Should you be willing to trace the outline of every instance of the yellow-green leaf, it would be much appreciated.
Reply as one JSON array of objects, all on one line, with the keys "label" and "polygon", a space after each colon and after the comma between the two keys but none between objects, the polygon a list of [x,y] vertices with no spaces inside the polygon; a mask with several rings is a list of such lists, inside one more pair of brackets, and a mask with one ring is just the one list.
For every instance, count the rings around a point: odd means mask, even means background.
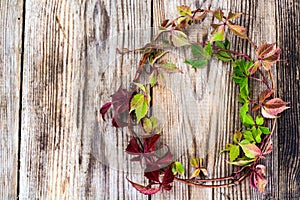
[{"label": "yellow-green leaf", "polygon": [[219,27],[218,31],[214,33],[211,39],[210,38],[210,42],[219,41],[223,41],[225,38],[225,30],[224,26],[220,27]]},{"label": "yellow-green leaf", "polygon": [[227,20],[232,20],[237,18],[243,14],[241,13],[233,13],[230,11],[228,15]]},{"label": "yellow-green leaf", "polygon": [[230,160],[231,162],[237,159],[240,153],[240,148],[239,150],[240,147],[236,145],[232,145],[230,149]]},{"label": "yellow-green leaf", "polygon": [[228,23],[228,25],[227,23],[229,29],[236,35],[242,38],[247,38],[246,29],[246,28],[242,26],[234,25]]},{"label": "yellow-green leaf", "polygon": [[186,15],[191,16],[192,16],[192,12],[189,6],[181,5],[183,6],[177,6],[177,10],[181,16],[188,16]]},{"label": "yellow-green leaf", "polygon": [[135,110],[142,105],[145,99],[144,95],[142,94],[136,94],[132,99],[130,105],[130,111],[131,113],[134,109]]},{"label": "yellow-green leaf", "polygon": [[193,175],[189,178],[191,179],[197,177],[200,173],[201,169],[197,169],[191,174]]},{"label": "yellow-green leaf", "polygon": [[144,101],[142,104],[142,105],[135,109],[135,111],[137,118],[138,122],[143,118],[145,117],[148,111],[148,102],[149,101],[145,100]]}]

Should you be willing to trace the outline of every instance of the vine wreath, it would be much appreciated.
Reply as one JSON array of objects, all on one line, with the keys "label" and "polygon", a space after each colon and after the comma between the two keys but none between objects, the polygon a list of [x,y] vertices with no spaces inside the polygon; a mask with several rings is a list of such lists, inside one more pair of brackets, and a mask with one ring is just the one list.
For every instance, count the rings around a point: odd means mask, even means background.
[{"label": "vine wreath", "polygon": [[[250,176],[250,185],[263,193],[267,183],[265,166],[258,162],[268,154],[272,152],[272,135],[274,131],[277,118],[280,113],[287,109],[287,102],[275,97],[276,93],[274,80],[271,69],[274,64],[279,61],[280,50],[275,44],[263,43],[258,46],[247,36],[245,27],[237,25],[231,22],[243,14],[229,12],[226,17],[221,9],[213,10],[197,9],[192,11],[189,7],[184,5],[176,7],[180,16],[173,20],[164,20],[160,26],[158,32],[148,44],[139,49],[131,50],[125,49],[117,51],[122,54],[138,51],[142,53],[134,79],[129,90],[120,87],[112,96],[112,101],[104,104],[99,111],[105,121],[105,115],[111,106],[113,107],[112,125],[116,127],[128,127],[131,139],[126,149],[127,153],[135,156],[130,160],[145,164],[144,175],[149,181],[149,185],[144,186],[127,179],[135,189],[144,194],[149,195],[154,194],[161,190],[171,190],[171,183],[175,181],[202,188],[217,188],[237,185]],[[192,59],[186,59],[185,63],[196,69],[204,67],[209,61],[213,57],[221,61],[230,63],[233,67],[232,79],[239,87],[238,102],[242,104],[239,112],[242,128],[233,134],[233,142],[226,145],[222,152],[229,152],[229,160],[225,161],[239,168],[229,176],[209,179],[207,170],[203,165],[202,158],[190,158],[190,165],[195,169],[189,178],[183,178],[185,171],[181,162],[173,160],[169,147],[165,152],[161,152],[162,147],[168,147],[159,142],[161,131],[157,124],[157,119],[151,115],[149,110],[151,99],[150,90],[161,82],[163,72],[182,72],[172,61],[166,62],[161,58],[169,52],[164,49],[171,47],[179,48],[184,46],[191,49]],[[208,14],[212,15],[218,23],[211,24],[212,30],[211,34],[204,36],[202,42],[191,42],[184,31],[187,26],[198,22],[203,22]],[[225,33],[229,30],[238,37],[247,40],[256,52],[255,59],[247,54],[230,49],[230,43]],[[257,97],[250,96],[249,80],[258,81],[265,85],[265,90],[261,91]],[[147,84],[141,84],[141,74],[146,74]],[[134,129],[135,125],[143,130],[143,134],[137,134]]]}]

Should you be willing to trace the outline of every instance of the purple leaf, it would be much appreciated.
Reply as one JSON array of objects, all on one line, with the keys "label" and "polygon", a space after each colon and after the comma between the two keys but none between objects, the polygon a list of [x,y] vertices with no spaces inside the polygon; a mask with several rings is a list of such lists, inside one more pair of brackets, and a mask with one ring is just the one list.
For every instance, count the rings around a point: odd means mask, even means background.
[{"label": "purple leaf", "polygon": [[109,108],[111,107],[112,103],[113,102],[109,102],[105,103],[100,109],[100,112],[102,116],[102,118],[105,122],[106,120],[105,119],[105,115]]},{"label": "purple leaf", "polygon": [[139,146],[135,137],[132,137],[126,149],[126,151],[127,153],[136,155],[137,154],[141,154],[142,152]]},{"label": "purple leaf", "polygon": [[118,118],[119,117],[115,115],[117,114],[115,114],[112,120],[112,125],[117,128],[118,128],[122,127],[120,128],[127,126],[127,123],[124,122]]},{"label": "purple leaf", "polygon": [[131,183],[133,187],[141,193],[147,195],[151,195],[157,193],[160,189],[162,187],[154,188],[153,188],[141,185],[133,182],[127,178],[127,180]]},{"label": "purple leaf", "polygon": [[144,150],[145,148],[144,152],[146,153],[147,152],[153,152],[154,150],[155,145],[158,140],[160,136],[159,134],[156,134],[152,136],[147,138],[143,138],[144,140]]},{"label": "purple leaf", "polygon": [[153,171],[145,172],[144,175],[145,177],[152,181],[158,182],[159,183],[160,182],[159,178],[160,170],[157,170]]},{"label": "purple leaf", "polygon": [[162,181],[162,185],[164,186],[169,184],[173,182],[174,181],[174,177],[175,177],[172,171],[171,167],[168,167],[164,174],[163,180]]}]

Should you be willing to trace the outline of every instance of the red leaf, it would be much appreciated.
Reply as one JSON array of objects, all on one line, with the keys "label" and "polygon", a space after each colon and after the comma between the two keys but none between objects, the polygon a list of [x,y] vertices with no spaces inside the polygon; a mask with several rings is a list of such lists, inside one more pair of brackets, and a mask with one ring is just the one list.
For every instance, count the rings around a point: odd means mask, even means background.
[{"label": "red leaf", "polygon": [[261,65],[259,61],[258,61],[254,63],[249,69],[251,75],[253,75]]},{"label": "red leaf", "polygon": [[271,139],[267,147],[265,152],[264,153],[264,154],[268,154],[272,152],[273,150],[272,144],[272,140]]},{"label": "red leaf", "polygon": [[263,107],[262,108],[262,115],[266,118],[276,118],[278,114],[279,114],[290,107],[285,106],[290,103],[286,102],[285,102],[279,98],[274,98],[265,103]]},{"label": "red leaf", "polygon": [[163,188],[163,190],[169,191],[173,188],[172,187],[171,185],[165,185],[161,188]]},{"label": "red leaf", "polygon": [[264,43],[262,44],[258,47],[256,51],[258,59],[259,58],[261,58],[272,51],[274,49],[275,45],[275,43],[272,44]]},{"label": "red leaf", "polygon": [[267,183],[267,181],[265,177],[266,175],[266,169],[264,165],[258,165],[254,168],[256,169],[250,174],[250,185],[261,192],[262,193],[264,193],[265,187]]},{"label": "red leaf", "polygon": [[160,182],[159,177],[160,171],[158,170],[153,171],[145,172],[144,175],[145,177],[152,181],[158,182],[159,183]]},{"label": "red leaf", "polygon": [[241,13],[233,13],[230,11],[228,15],[227,20],[232,20],[237,18],[243,14]]},{"label": "red leaf", "polygon": [[240,145],[242,148],[245,154],[248,158],[256,158],[261,156],[262,154],[260,149],[254,144],[240,144]]},{"label": "red leaf", "polygon": [[236,35],[242,38],[247,38],[246,29],[246,28],[242,26],[234,25],[228,23],[228,25],[227,23],[229,29]]},{"label": "red leaf", "polygon": [[173,182],[174,181],[174,177],[175,177],[172,171],[171,167],[168,167],[164,174],[163,180],[162,181],[162,185],[164,186],[169,184]]},{"label": "red leaf", "polygon": [[118,115],[117,117],[115,113],[114,116],[112,120],[112,125],[117,128],[122,127],[128,126],[126,125],[128,124],[124,122],[118,118]]},{"label": "red leaf", "polygon": [[213,14],[219,21],[222,21],[222,19],[224,15],[224,14],[221,9],[222,8],[218,8]]},{"label": "red leaf", "polygon": [[159,134],[156,134],[152,136],[147,138],[143,138],[144,142],[144,152],[146,153],[153,152],[155,147],[156,143],[158,140],[160,136]]},{"label": "red leaf", "polygon": [[268,89],[264,90],[262,93],[261,91],[260,98],[260,102],[262,103],[263,102],[268,98],[274,93],[274,90]]},{"label": "red leaf", "polygon": [[147,195],[151,195],[157,193],[160,189],[160,187],[156,188],[153,188],[141,185],[133,182],[127,178],[127,180],[131,183],[133,187],[141,193]]},{"label": "red leaf", "polygon": [[271,44],[265,43],[263,44],[262,44],[257,48],[256,53],[258,58],[258,62],[267,70],[270,70],[271,66],[276,62],[280,60],[279,59],[281,49],[279,48],[275,48],[275,43]]},{"label": "red leaf", "polygon": [[106,120],[105,119],[105,115],[109,108],[111,107],[112,103],[113,102],[109,102],[105,103],[100,109],[100,112],[102,116],[102,118],[105,122]]},{"label": "red leaf", "polygon": [[112,96],[112,103],[115,109],[115,112],[117,109],[118,113],[121,113],[126,111],[129,111],[129,107],[130,101],[132,97],[132,93],[127,91],[126,89],[122,89],[121,86],[120,86],[117,92],[115,92]]},{"label": "red leaf", "polygon": [[139,154],[143,153],[140,148],[135,137],[132,137],[132,138],[129,143],[125,151],[130,154]]},{"label": "red leaf", "polygon": [[168,152],[157,160],[155,163],[159,165],[165,165],[165,166],[171,163],[173,159],[173,157],[171,152],[168,147]]}]

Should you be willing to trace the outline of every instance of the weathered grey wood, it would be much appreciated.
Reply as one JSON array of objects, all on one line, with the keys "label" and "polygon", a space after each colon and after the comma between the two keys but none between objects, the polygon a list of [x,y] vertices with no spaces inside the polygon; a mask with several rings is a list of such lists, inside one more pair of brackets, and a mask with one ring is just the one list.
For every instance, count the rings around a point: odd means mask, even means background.
[{"label": "weathered grey wood", "polygon": [[276,1],[277,17],[276,29],[278,41],[283,50],[282,55],[282,59],[286,61],[279,64],[277,73],[279,93],[277,94],[290,103],[291,108],[284,113],[280,119],[278,125],[278,141],[277,146],[278,156],[275,161],[278,167],[277,175],[278,179],[278,199],[300,199],[300,193],[300,145],[299,141],[300,133],[300,118],[299,114],[300,108],[299,101],[300,103],[300,56],[299,52],[300,42],[300,29],[299,25],[300,13],[299,15],[300,8],[299,1],[293,0],[282,0]]},{"label": "weathered grey wood", "polygon": [[[142,178],[125,156],[124,148],[129,139],[127,131],[116,130],[102,120],[98,111],[101,105],[110,99],[110,95],[116,91],[122,82],[127,83],[130,79],[130,73],[135,61],[140,57],[134,54],[127,55],[122,59],[120,55],[116,55],[116,48],[128,47],[133,48],[141,46],[144,41],[150,40],[150,32],[146,28],[150,27],[151,4],[143,1],[64,1],[60,0],[48,1],[26,0],[26,7],[25,52],[24,56],[22,128],[21,140],[20,199],[148,199],[133,189],[125,177],[144,183]],[[125,163],[121,162],[127,159]]]},{"label": "weathered grey wood", "polygon": [[13,199],[17,197],[17,189],[18,181],[17,183],[18,163],[18,151],[19,113],[20,89],[20,79],[22,38],[22,17],[23,5],[22,1],[1,0],[0,3],[0,158],[1,162],[0,167],[0,199]]},{"label": "weathered grey wood", "polygon": [[[261,199],[291,199],[299,197],[299,90],[299,57],[298,53],[299,27],[299,4],[294,0],[268,1],[251,0],[201,1],[170,1],[98,0],[66,1],[58,0],[48,1],[26,0],[25,37],[22,103],[22,115],[19,119],[19,92],[21,58],[22,2],[15,3],[9,0],[0,2],[0,48],[0,80],[1,92],[0,117],[1,143],[0,158],[5,161],[0,166],[0,196],[4,199],[16,197],[18,183],[20,187],[19,199]],[[249,34],[255,43],[278,41],[285,51],[283,58],[289,60],[279,66],[277,74],[279,91],[278,95],[285,100],[293,102],[291,110],[287,111],[279,121],[278,130],[273,138],[274,151],[266,162],[269,174],[267,192],[264,196],[251,189],[247,181],[238,187],[211,190],[195,188],[176,183],[173,190],[148,197],[140,194],[127,182],[126,177],[140,183],[147,183],[141,173],[139,165],[128,161],[131,157],[123,152],[130,137],[126,128],[116,130],[107,122],[103,122],[98,110],[122,84],[127,88],[141,55],[134,53],[122,56],[116,53],[116,48],[126,48],[133,49],[141,46],[150,39],[153,32],[149,27],[158,25],[163,19],[177,16],[176,5],[186,4],[193,8],[200,7],[214,9],[220,7],[226,12],[230,10],[245,13],[239,23],[250,28]],[[183,59],[190,54],[180,49],[168,58],[174,59],[185,73],[166,75],[166,86],[156,88],[153,92],[154,96],[160,95],[153,99],[153,114],[162,120],[164,128],[163,137],[173,151],[175,158],[187,164],[190,157],[204,157],[211,177],[228,175],[233,169],[224,162],[224,155],[219,155],[219,151],[232,139],[232,133],[241,126],[237,114],[239,105],[236,99],[237,89],[229,77],[230,66],[213,60],[207,68],[195,71],[183,64]],[[252,49],[242,39],[233,40],[233,48],[254,53]],[[20,147],[20,180],[17,184],[17,154]],[[18,121],[21,120],[21,146],[18,148]]]},{"label": "weathered grey wood", "polygon": [[[154,96],[160,96],[154,98],[154,105],[158,103],[168,107],[165,110],[165,117],[161,117],[168,120],[164,134],[165,141],[168,142],[175,152],[179,159],[188,164],[188,159],[195,157],[203,157],[210,173],[210,177],[218,177],[228,175],[232,172],[232,167],[228,166],[224,161],[225,156],[218,153],[224,148],[225,144],[231,142],[234,131],[240,128],[240,124],[237,113],[239,109],[239,105],[236,98],[237,92],[236,87],[230,77],[231,67],[216,61],[212,61],[207,68],[199,70],[196,72],[185,65],[181,63],[185,60],[180,60],[178,66],[184,71],[183,75],[173,75],[168,76],[169,81],[166,87],[162,87],[154,90]],[[247,27],[252,31],[248,32],[255,43],[268,42],[276,42],[275,17],[275,1],[264,2],[260,1],[227,1],[207,1],[200,3],[193,1],[154,1],[154,25],[158,25],[165,18],[174,18],[177,14],[176,6],[183,4],[195,8],[199,7],[213,9],[220,7],[226,12],[230,10],[234,12],[242,12],[245,14],[239,23]],[[251,189],[248,182],[245,182],[241,185],[233,188],[211,189],[202,189],[175,184],[175,192],[155,195],[155,198],[174,199],[261,199],[265,197]],[[269,178],[268,193],[271,198],[277,198],[278,181],[275,175],[273,178]],[[239,39],[233,41],[233,49],[244,51],[252,52],[246,42]],[[272,161],[268,161],[267,166],[270,173],[277,173],[277,164],[273,162],[276,158]],[[171,97],[161,95],[163,92],[168,94],[172,91]],[[210,23],[206,23],[204,26],[208,27]]]}]

